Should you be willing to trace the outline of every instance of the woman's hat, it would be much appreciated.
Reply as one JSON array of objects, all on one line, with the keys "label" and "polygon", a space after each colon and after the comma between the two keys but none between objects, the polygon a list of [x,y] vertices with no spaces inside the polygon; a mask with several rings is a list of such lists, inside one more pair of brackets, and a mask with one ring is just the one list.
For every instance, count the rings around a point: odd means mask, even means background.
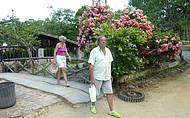
[{"label": "woman's hat", "polygon": [[58,66],[55,64],[51,63],[51,65],[49,67],[49,71],[52,73],[56,73],[58,70]]}]

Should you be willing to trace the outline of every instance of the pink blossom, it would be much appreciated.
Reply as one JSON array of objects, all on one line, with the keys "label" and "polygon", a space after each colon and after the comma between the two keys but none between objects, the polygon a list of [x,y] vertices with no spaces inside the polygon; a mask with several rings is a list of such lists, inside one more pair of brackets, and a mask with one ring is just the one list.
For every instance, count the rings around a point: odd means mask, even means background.
[{"label": "pink blossom", "polygon": [[168,44],[168,48],[172,48],[173,45],[170,41]]},{"label": "pink blossom", "polygon": [[165,52],[168,51],[168,44],[164,43],[166,44],[162,44],[161,47],[161,52]]},{"label": "pink blossom", "polygon": [[[100,25],[95,25],[98,24],[99,24],[106,20],[109,16],[112,16],[112,13],[110,12],[99,4],[95,4],[95,6],[88,7],[87,11],[81,16],[83,17],[80,17],[80,23],[82,26],[83,27],[79,29],[79,45],[82,46],[80,45],[85,45],[92,42],[91,39],[94,38],[92,37],[97,35],[97,33],[95,31],[95,29]],[[86,36],[90,38],[88,39],[86,39]]]}]

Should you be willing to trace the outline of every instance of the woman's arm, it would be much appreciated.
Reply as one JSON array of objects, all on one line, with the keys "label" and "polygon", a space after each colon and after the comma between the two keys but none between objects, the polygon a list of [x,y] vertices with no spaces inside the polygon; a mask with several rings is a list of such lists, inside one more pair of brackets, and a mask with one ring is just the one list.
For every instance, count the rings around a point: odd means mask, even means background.
[{"label": "woman's arm", "polygon": [[69,58],[70,56],[67,50],[66,49],[66,54]]},{"label": "woman's arm", "polygon": [[67,50],[66,53],[69,59],[70,62],[71,60],[71,58]]},{"label": "woman's arm", "polygon": [[65,43],[66,51],[66,55],[68,56],[69,60],[70,62],[71,60],[71,58],[69,54]]}]

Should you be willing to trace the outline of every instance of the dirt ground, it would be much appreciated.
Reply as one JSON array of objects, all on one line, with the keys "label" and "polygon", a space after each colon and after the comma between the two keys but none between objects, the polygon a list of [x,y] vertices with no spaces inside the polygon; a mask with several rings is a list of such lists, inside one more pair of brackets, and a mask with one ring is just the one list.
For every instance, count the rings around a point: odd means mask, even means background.
[{"label": "dirt ground", "polygon": [[[176,73],[175,75],[165,78],[161,79],[157,85],[153,86],[150,88],[145,90],[145,101],[138,103],[133,103],[125,102],[121,100],[116,96],[114,96],[114,104],[115,110],[121,113],[122,118],[176,118],[190,118],[190,111],[189,113],[190,105],[190,68],[186,69],[182,74]],[[97,110],[98,108],[97,114],[91,114],[89,110],[89,108],[90,104],[80,105],[80,107],[78,107],[74,108],[64,103],[61,103],[57,105],[53,106],[49,109],[48,113],[42,115],[38,118],[111,118],[111,117],[107,115],[108,110],[108,106],[105,97],[97,102]]]}]

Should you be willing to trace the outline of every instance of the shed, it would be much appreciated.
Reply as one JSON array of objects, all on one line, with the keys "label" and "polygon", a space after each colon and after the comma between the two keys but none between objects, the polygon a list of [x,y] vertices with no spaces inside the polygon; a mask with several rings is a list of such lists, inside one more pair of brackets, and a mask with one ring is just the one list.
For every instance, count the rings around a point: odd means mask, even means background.
[{"label": "shed", "polygon": [[[40,48],[46,49],[49,48],[55,48],[56,44],[59,42],[59,38],[58,38],[59,36],[46,33],[42,32],[40,32],[38,36],[38,41],[39,39],[41,43],[39,47]],[[75,56],[79,55],[77,54],[79,49],[78,48],[78,43],[72,40],[68,39],[66,41],[66,45],[69,52],[70,54],[71,52],[74,53]]]}]

